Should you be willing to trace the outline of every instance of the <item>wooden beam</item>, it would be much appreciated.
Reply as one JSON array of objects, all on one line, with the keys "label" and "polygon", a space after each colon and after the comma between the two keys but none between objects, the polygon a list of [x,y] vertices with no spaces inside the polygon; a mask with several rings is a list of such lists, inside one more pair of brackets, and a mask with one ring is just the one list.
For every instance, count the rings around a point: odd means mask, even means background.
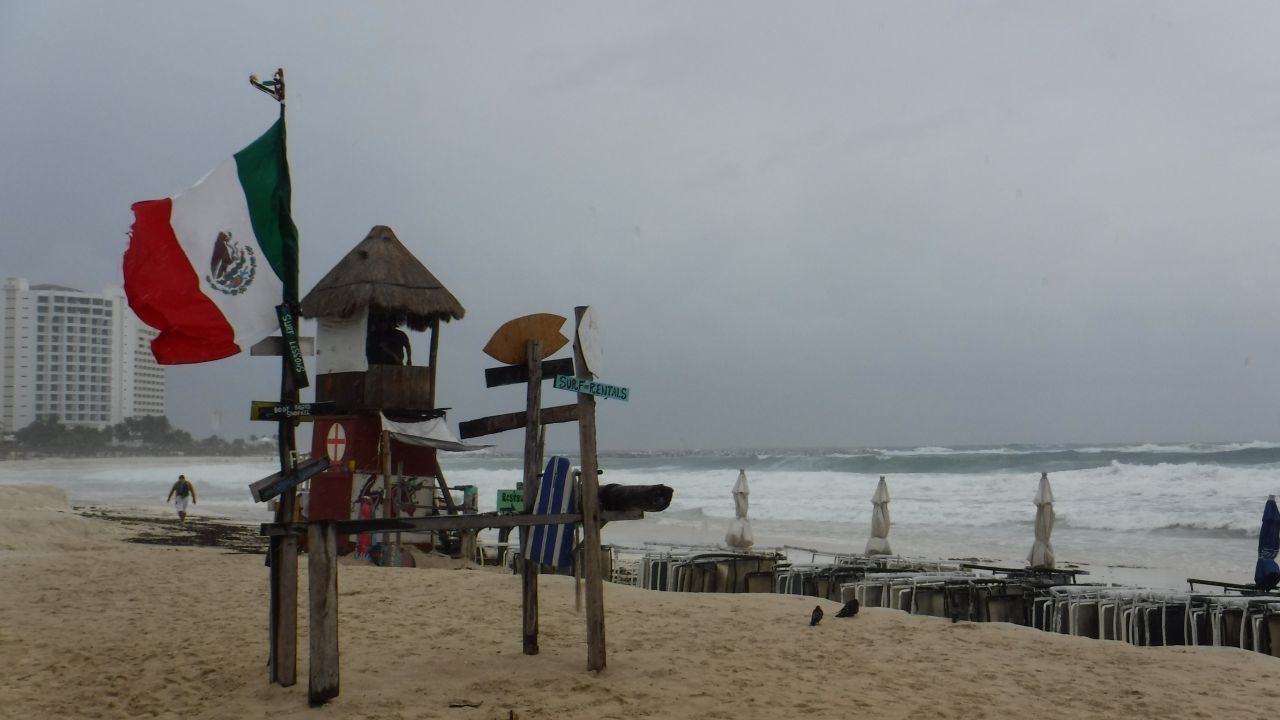
[{"label": "wooden beam", "polygon": [[[462,440],[523,428],[527,421],[527,412],[522,411],[506,414],[490,416],[459,423],[459,435]],[[539,418],[541,424],[552,424],[576,421],[578,417],[579,407],[575,404],[540,409]]]},{"label": "wooden beam", "polygon": [[[506,385],[530,382],[529,365],[505,365],[485,370],[486,387],[491,388]],[[561,374],[573,374],[573,358],[560,358],[552,360],[544,360],[541,364],[541,378],[549,379]]]},{"label": "wooden beam", "polygon": [[310,648],[308,698],[309,706],[316,707],[339,695],[338,597],[337,592],[337,559],[335,521],[323,520],[308,525],[309,605]]},{"label": "wooden beam", "polygon": [[433,317],[430,323],[430,340],[428,361],[428,365],[430,369],[430,385],[428,399],[428,405],[434,409],[436,401],[438,348],[439,344],[440,322],[439,317]]},{"label": "wooden beam", "polygon": [[[578,393],[581,476],[581,504],[583,516],[583,556],[586,604],[587,671],[603,671],[606,666],[606,649],[603,595],[603,573],[601,565],[601,515],[598,498],[597,449],[595,414],[595,396],[584,393]],[[577,331],[588,308],[580,305],[575,310],[574,359],[578,378],[591,378],[584,359],[582,341]]]},{"label": "wooden beam", "polygon": [[[482,513],[467,515],[416,517],[404,517],[392,519],[348,520],[335,521],[337,535],[347,535],[368,532],[402,531],[407,532],[432,532],[452,530],[499,529],[540,525],[577,523],[583,521],[583,514],[575,513],[535,515],[529,514],[511,514]],[[270,537],[278,537],[306,533],[310,523],[262,523],[259,534]],[[639,520],[645,517],[644,512],[639,509],[610,512],[600,511],[601,522]]]},{"label": "wooden beam", "polygon": [[437,468],[438,473],[436,478],[441,492],[441,498],[444,503],[448,513],[452,515],[458,514],[458,509],[452,499],[450,488],[446,481],[442,468]]},{"label": "wooden beam", "polygon": [[[284,356],[286,352],[286,346],[282,336],[268,336],[250,348],[250,356]],[[314,356],[314,337],[298,337],[298,344],[303,355]]]}]

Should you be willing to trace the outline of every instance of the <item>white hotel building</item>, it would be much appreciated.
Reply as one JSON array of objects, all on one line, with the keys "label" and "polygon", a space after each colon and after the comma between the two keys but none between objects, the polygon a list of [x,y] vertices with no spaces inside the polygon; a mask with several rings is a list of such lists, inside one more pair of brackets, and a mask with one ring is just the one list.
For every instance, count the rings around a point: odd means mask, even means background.
[{"label": "white hotel building", "polygon": [[23,278],[6,278],[0,286],[0,437],[22,429],[38,418],[54,416],[67,426],[107,427],[130,417],[165,414],[166,380],[164,368],[156,363],[149,346],[157,331],[141,323],[128,306],[122,288],[108,288],[99,295],[54,285],[31,285]]}]

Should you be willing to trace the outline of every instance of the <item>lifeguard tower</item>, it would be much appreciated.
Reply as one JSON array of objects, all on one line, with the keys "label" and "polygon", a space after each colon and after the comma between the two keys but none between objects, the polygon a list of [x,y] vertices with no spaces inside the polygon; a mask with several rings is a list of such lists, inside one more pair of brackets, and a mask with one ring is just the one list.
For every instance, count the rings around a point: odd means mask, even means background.
[{"label": "lifeguard tower", "polygon": [[[436,451],[466,449],[450,432],[436,403],[438,346],[441,323],[463,318],[465,310],[451,292],[401,243],[390,228],[376,225],[301,301],[301,315],[317,320],[315,402],[326,410],[313,418],[312,457],[328,456],[331,465],[310,480],[308,520],[344,520],[362,517],[403,517],[466,510],[455,502],[439,468]],[[430,333],[427,353],[415,352],[405,330]],[[339,551],[345,551],[350,539],[338,537]],[[431,541],[429,535],[412,542]]]}]

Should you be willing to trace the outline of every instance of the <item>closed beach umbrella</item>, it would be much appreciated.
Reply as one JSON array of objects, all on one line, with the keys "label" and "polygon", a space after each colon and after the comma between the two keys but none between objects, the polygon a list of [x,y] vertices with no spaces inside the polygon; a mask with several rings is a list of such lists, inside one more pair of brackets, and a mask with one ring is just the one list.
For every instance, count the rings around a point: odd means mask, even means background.
[{"label": "closed beach umbrella", "polygon": [[1050,539],[1055,517],[1053,506],[1053,495],[1046,472],[1042,473],[1035,499],[1037,509],[1035,523],[1035,541],[1029,555],[1029,565],[1034,568],[1047,568],[1051,569],[1055,567],[1054,554]]},{"label": "closed beach umbrella", "polygon": [[749,550],[754,543],[748,517],[748,500],[749,490],[745,470],[741,470],[732,491],[735,507],[735,517],[725,538],[726,543],[732,548],[743,550]]},{"label": "closed beach umbrella", "polygon": [[866,546],[865,555],[885,555],[892,554],[888,540],[890,525],[889,505],[890,499],[885,477],[881,476],[871,501],[873,506],[871,528],[871,535]]},{"label": "closed beach umbrella", "polygon": [[1265,504],[1258,544],[1258,559],[1256,565],[1254,582],[1260,590],[1271,591],[1280,581],[1280,567],[1275,560],[1280,549],[1280,512],[1273,494]]}]

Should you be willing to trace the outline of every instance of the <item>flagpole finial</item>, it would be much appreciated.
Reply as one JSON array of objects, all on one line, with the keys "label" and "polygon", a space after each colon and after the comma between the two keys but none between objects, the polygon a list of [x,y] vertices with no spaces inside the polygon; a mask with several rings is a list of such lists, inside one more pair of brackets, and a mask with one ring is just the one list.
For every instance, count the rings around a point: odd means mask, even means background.
[{"label": "flagpole finial", "polygon": [[275,73],[272,80],[265,81],[260,81],[256,74],[250,74],[249,81],[251,85],[267,94],[272,96],[277,102],[284,103],[285,97],[284,71],[280,67]]}]

